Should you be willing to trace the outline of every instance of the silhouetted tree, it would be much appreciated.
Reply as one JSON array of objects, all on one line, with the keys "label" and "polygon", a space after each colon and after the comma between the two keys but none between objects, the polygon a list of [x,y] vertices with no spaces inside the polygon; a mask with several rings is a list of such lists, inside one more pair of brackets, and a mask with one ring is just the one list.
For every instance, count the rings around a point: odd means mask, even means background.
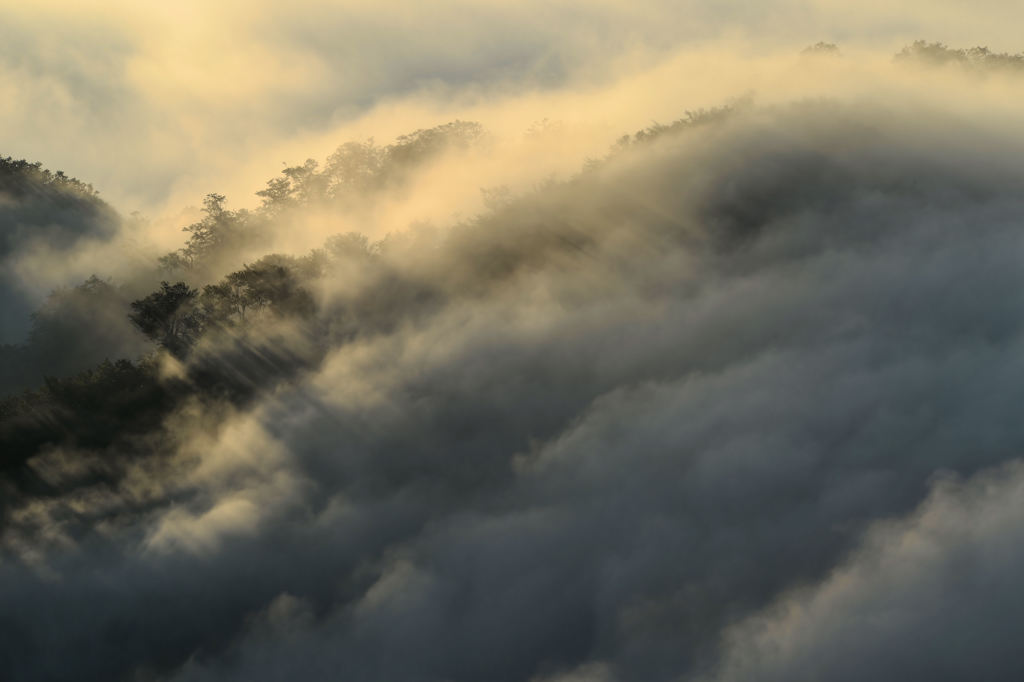
[{"label": "silhouetted tree", "polygon": [[930,43],[924,40],[918,40],[898,52],[893,58],[898,61],[911,62],[934,66],[942,66],[952,64],[973,68],[1013,70],[1024,70],[1024,54],[994,53],[986,47],[978,46],[967,49],[951,48],[940,42]]},{"label": "silhouetted tree", "polygon": [[248,216],[246,211],[231,211],[225,208],[226,197],[220,194],[212,193],[206,196],[203,203],[204,218],[181,229],[190,234],[185,246],[159,259],[160,265],[167,270],[192,270],[228,248],[241,243]]},{"label": "silhouetted tree", "polygon": [[271,314],[278,316],[306,316],[312,314],[314,307],[313,298],[300,284],[294,271],[300,264],[315,268],[307,260],[278,255],[270,255],[251,265],[247,265],[241,270],[231,273],[218,283],[204,287],[200,301],[206,322],[228,326],[253,323],[261,317]]},{"label": "silhouetted tree", "polygon": [[395,143],[384,147],[377,146],[372,139],[362,142],[350,141],[338,147],[321,170],[316,161],[309,159],[302,165],[288,167],[281,171],[284,177],[274,178],[267,182],[267,187],[256,194],[264,199],[261,209],[266,215],[278,215],[287,208],[321,202],[340,204],[349,208],[363,200],[371,193],[384,188],[400,187],[406,180],[410,172],[450,149],[467,149],[478,143],[484,136],[484,130],[479,123],[456,120],[433,128],[417,130],[397,138]]},{"label": "silhouetted tree", "polygon": [[367,192],[378,188],[381,184],[388,150],[376,146],[371,138],[365,142],[349,142],[342,145],[328,158],[324,173],[328,176],[330,196],[337,196],[346,192]]},{"label": "silhouetted tree", "polygon": [[177,357],[184,357],[196,339],[202,327],[201,318],[195,310],[192,304],[198,292],[181,281],[172,285],[165,281],[161,285],[161,289],[144,298],[131,303],[133,313],[128,317],[143,333]]},{"label": "silhouetted tree", "polygon": [[800,53],[805,56],[839,56],[840,52],[838,46],[833,43],[829,43],[822,41],[816,43],[805,48]]}]

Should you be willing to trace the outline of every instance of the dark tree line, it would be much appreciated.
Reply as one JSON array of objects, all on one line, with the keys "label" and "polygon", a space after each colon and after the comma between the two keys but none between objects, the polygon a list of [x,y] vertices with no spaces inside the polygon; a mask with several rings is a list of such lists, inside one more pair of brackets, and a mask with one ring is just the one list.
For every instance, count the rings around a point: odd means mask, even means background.
[{"label": "dark tree line", "polygon": [[263,210],[278,212],[290,206],[320,202],[335,203],[350,206],[368,193],[401,186],[408,178],[408,174],[419,166],[452,149],[466,149],[480,142],[485,137],[481,124],[457,120],[434,128],[420,130],[398,137],[395,143],[381,147],[371,139],[364,142],[351,141],[342,145],[330,156],[322,170],[315,160],[309,159],[302,165],[283,169],[282,177],[269,180],[265,189],[256,193],[264,199]]},{"label": "dark tree line", "polygon": [[59,171],[53,172],[43,168],[41,164],[0,156],[0,194],[5,200],[0,202],[0,256],[4,256],[30,240],[45,240],[50,247],[68,247],[84,237],[106,235],[111,233],[117,223],[117,215],[111,207],[101,200],[93,187]]},{"label": "dark tree line", "polygon": [[992,52],[989,48],[981,46],[964,49],[951,48],[939,42],[930,42],[923,40],[918,40],[904,48],[894,56],[898,62],[910,62],[936,66],[955,65],[973,68],[1016,71],[1024,70],[1024,53],[1013,54]]},{"label": "dark tree line", "polygon": [[312,316],[315,307],[313,299],[289,267],[271,262],[270,258],[229,274],[218,283],[207,285],[200,292],[181,281],[174,284],[163,281],[158,290],[130,304],[132,312],[128,317],[138,329],[157,344],[178,358],[184,358],[202,335],[212,329],[240,328],[267,317]]},{"label": "dark tree line", "polygon": [[256,193],[263,201],[255,211],[227,209],[225,195],[210,193],[204,199],[201,219],[181,229],[189,235],[183,247],[160,258],[159,263],[166,273],[203,279],[214,271],[225,256],[259,247],[271,225],[287,221],[289,211],[314,205],[337,211],[358,211],[372,195],[384,191],[400,189],[406,185],[412,172],[449,150],[464,150],[481,143],[485,136],[482,126],[476,122],[454,121],[446,124],[400,136],[393,145],[379,146],[371,139],[364,142],[351,141],[339,146],[322,167],[313,158],[283,170],[280,177],[269,180],[265,189]]},{"label": "dark tree line", "polygon": [[73,177],[68,176],[62,171],[53,172],[42,167],[41,162],[29,162],[23,159],[17,161],[11,157],[0,157],[0,186],[7,192],[18,194],[27,194],[35,191],[39,186],[52,187],[68,194],[76,194],[86,197],[98,198],[98,193],[91,184],[85,183]]}]

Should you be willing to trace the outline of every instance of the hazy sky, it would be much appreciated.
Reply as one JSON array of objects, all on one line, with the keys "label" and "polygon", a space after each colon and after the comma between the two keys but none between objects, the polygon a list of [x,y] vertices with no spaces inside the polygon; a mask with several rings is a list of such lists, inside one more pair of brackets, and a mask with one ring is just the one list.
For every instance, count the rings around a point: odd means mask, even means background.
[{"label": "hazy sky", "polygon": [[[608,129],[601,144],[619,128],[634,129],[681,106],[706,106],[715,95],[701,80],[716,69],[714,54],[726,52],[737,65],[771,55],[791,55],[794,49],[821,40],[838,42],[847,50],[869,49],[888,55],[915,38],[1014,51],[1024,8],[1006,2],[829,2],[557,1],[321,2],[316,0],[227,2],[13,2],[2,0],[0,10],[0,147],[1,153],[38,160],[93,183],[124,212],[141,209],[149,215],[195,203],[208,191],[226,191],[244,204],[281,165],[324,155],[347,138],[376,136],[379,140],[462,115],[477,115],[485,125],[523,129],[538,118],[583,119]],[[613,85],[697,52],[705,58],[680,66],[658,89],[665,111],[657,111],[648,101],[626,102]]]}]

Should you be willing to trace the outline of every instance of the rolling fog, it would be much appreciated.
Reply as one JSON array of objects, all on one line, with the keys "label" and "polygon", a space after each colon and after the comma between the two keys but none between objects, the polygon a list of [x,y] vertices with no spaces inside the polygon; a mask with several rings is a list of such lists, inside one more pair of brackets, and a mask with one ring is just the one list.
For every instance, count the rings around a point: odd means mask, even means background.
[{"label": "rolling fog", "polygon": [[[429,32],[357,79],[317,69],[334,58],[299,5],[287,59],[234,83],[192,71],[188,60],[151,90],[129,88],[168,46],[154,41],[141,54],[125,43],[128,80],[103,86],[51,66],[37,67],[88,90],[99,112],[120,96],[128,139],[155,143],[102,160],[87,149],[110,142],[104,127],[65,157],[21,146],[2,153],[67,166],[83,183],[10,164],[0,180],[3,342],[0,421],[0,677],[12,680],[372,680],[545,682],[1020,679],[1016,626],[1024,614],[1017,581],[1024,564],[1024,424],[1016,413],[1024,397],[1024,136],[1020,131],[1022,62],[1008,46],[982,52],[904,40],[880,30],[871,41],[811,50],[782,29],[757,39],[731,33],[733,15],[705,12],[673,26],[718,27],[716,37],[681,49],[679,35],[608,3],[562,44],[511,8],[457,14],[476,42],[504,20],[515,29],[468,68],[459,41],[445,50]],[[175,104],[160,127],[148,107],[181,90],[203,105],[186,144],[161,147],[189,126]],[[243,106],[273,95],[280,104],[242,118],[234,135],[194,152],[232,125]],[[820,29],[826,4],[805,15],[781,3],[781,13]],[[350,25],[375,27],[385,19],[364,7]],[[616,20],[647,40],[619,45]],[[420,53],[432,56],[421,78],[410,65]],[[250,21],[238,35],[263,35],[264,21]],[[915,27],[947,25],[939,9]],[[318,77],[338,87],[302,90]],[[49,19],[25,9],[24,26]],[[864,13],[883,26],[884,8]],[[142,21],[129,12],[110,25]]]}]

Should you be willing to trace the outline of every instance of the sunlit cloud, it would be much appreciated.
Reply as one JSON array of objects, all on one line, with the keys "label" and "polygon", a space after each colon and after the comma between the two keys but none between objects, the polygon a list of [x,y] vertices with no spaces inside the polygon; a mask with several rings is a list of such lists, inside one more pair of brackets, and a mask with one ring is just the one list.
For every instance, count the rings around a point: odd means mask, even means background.
[{"label": "sunlit cloud", "polygon": [[119,679],[188,681],[306,679],[539,682],[798,679],[1020,678],[1012,625],[1024,614],[1013,580],[1020,572],[1023,357],[1023,57],[1015,43],[1022,10],[986,3],[690,2],[356,2],[0,3],[0,321],[0,642],[0,678],[16,680]]}]

